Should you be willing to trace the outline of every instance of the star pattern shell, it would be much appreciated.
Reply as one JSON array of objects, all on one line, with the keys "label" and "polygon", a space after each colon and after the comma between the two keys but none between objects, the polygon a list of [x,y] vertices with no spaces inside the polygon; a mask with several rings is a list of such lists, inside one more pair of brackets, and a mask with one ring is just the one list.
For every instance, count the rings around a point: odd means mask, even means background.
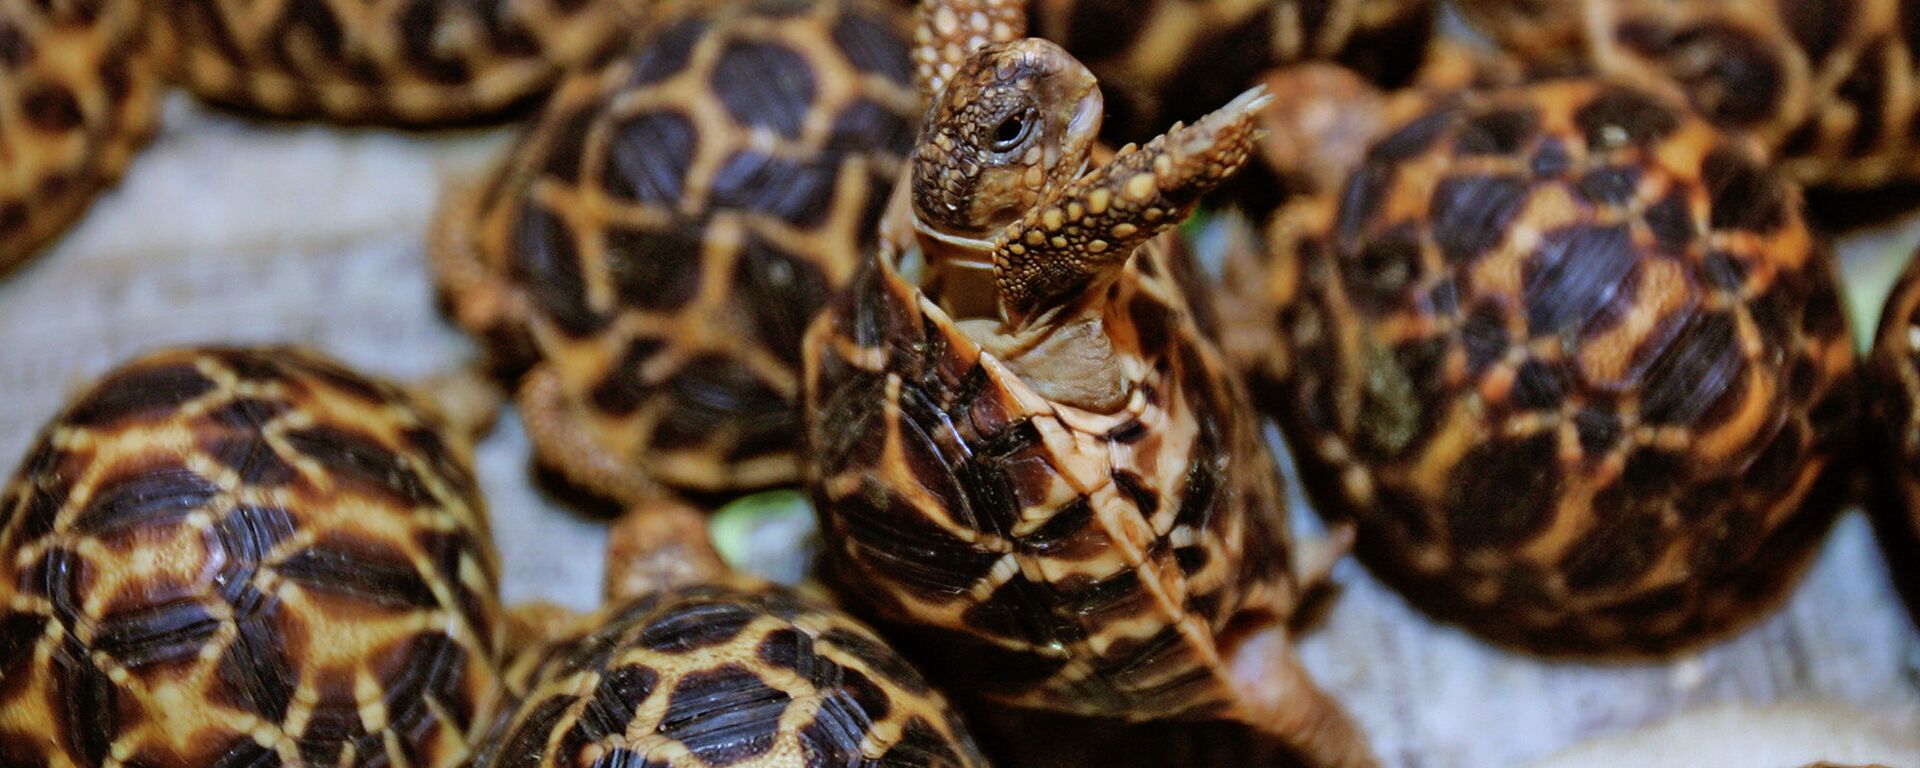
[{"label": "star pattern shell", "polygon": [[939,693],[865,625],[786,588],[746,582],[730,582],[678,588],[621,602],[581,621],[568,636],[522,656],[509,674],[524,695],[516,711],[501,721],[477,768],[707,767],[906,768],[984,768],[986,763],[963,726]]},{"label": "star pattern shell", "polygon": [[586,489],[629,502],[654,482],[709,492],[795,482],[800,334],[827,297],[849,280],[863,248],[875,239],[876,222],[911,138],[919,102],[912,91],[903,17],[896,10],[853,0],[764,0],[713,6],[676,22],[596,76],[578,79],[564,88],[498,174],[479,193],[453,205],[442,225],[440,278],[461,323],[503,352],[537,360],[520,400],[542,460]]},{"label": "star pattern shell", "polygon": [[655,4],[649,0],[275,0],[145,0],[170,78],[209,101],[274,116],[411,125],[457,123],[492,117],[547,90],[566,70],[582,67],[616,50]]},{"label": "star pattern shell", "polygon": [[1290,614],[1298,590],[1286,568],[1290,555],[1283,489],[1251,420],[1244,392],[1197,329],[1159,251],[1150,247],[1135,255],[1113,288],[1107,324],[1136,385],[1124,409],[1102,415],[1047,401],[980,346],[882,257],[815,326],[808,339],[808,449],[826,545],[823,555],[840,590],[923,659],[938,659],[938,672],[1002,703],[1129,719],[1220,715],[1234,706],[1221,659],[1231,653],[1227,625],[1250,613]]},{"label": "star pattern shell", "polygon": [[1465,4],[1470,14],[1523,57],[1538,62],[1563,58],[1585,40],[1590,51],[1580,63],[1605,74],[1671,90],[1721,128],[1749,133],[1767,146],[1781,172],[1808,185],[1870,188],[1920,176],[1920,103],[1913,90],[1920,73],[1920,3],[1909,0],[1780,0],[1771,3],[1736,0],[1587,0],[1546,4],[1537,0],[1483,0]]},{"label": "star pattern shell", "polygon": [[0,275],[17,266],[82,215],[96,195],[119,179],[156,120],[157,87],[143,32],[140,0],[83,0],[57,3],[0,0],[0,169]]},{"label": "star pattern shell", "polygon": [[1372,147],[1339,196],[1296,206],[1274,219],[1259,287],[1279,340],[1270,356],[1252,365],[1256,394],[1281,422],[1316,506],[1330,517],[1356,520],[1361,558],[1423,607],[1496,640],[1544,652],[1661,653],[1703,641],[1756,617],[1792,582],[1844,495],[1836,484],[1851,442],[1853,353],[1829,252],[1806,228],[1797,191],[1700,119],[1629,88],[1570,80],[1422,102]]},{"label": "star pattern shell", "polygon": [[1308,60],[1335,61],[1358,70],[1374,81],[1394,86],[1409,81],[1435,28],[1439,4],[1431,0],[1159,0],[1034,0],[1030,9],[1032,33],[1061,43],[1096,74],[1109,101],[1106,134],[1119,142],[1148,140],[1176,120],[1193,120],[1227,102],[1269,68]]},{"label": "star pattern shell", "polygon": [[0,765],[70,768],[112,765],[454,766],[490,721],[498,694],[497,562],[466,455],[398,391],[309,352],[280,348],[198,348],[152,353],[109,374],[51,423],[0,498]]}]

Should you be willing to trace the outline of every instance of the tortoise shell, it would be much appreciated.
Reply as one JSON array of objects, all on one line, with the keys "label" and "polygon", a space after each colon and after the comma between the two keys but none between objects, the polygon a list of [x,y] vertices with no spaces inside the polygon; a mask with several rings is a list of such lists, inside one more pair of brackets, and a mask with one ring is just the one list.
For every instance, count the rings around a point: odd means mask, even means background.
[{"label": "tortoise shell", "polygon": [[654,480],[681,489],[716,491],[769,486],[797,481],[799,350],[804,327],[832,291],[846,284],[868,243],[911,139],[917,111],[903,13],[857,0],[760,0],[712,5],[673,23],[600,73],[567,83],[492,180],[448,208],[437,247],[440,278],[459,322],[510,356],[533,361],[519,400],[542,461],[585,489],[625,501],[646,497]]},{"label": "tortoise shell", "polygon": [[1913,258],[1897,280],[1881,314],[1876,341],[1865,367],[1865,408],[1872,466],[1876,521],[1899,585],[1911,604],[1920,610],[1920,561],[1913,556],[1920,551],[1920,258]]},{"label": "tortoise shell", "polygon": [[181,765],[456,765],[491,720],[498,687],[497,563],[465,450],[395,389],[310,352],[284,348],[196,348],[156,352],[109,373],[50,424],[0,498],[0,764],[15,766]]},{"label": "tortoise shell", "polygon": [[1596,0],[1540,6],[1536,0],[1485,0],[1467,5],[1503,38],[1567,42],[1544,48],[1515,43],[1524,58],[1560,57],[1586,40],[1583,63],[1603,73],[1658,87],[1690,100],[1694,108],[1720,127],[1751,134],[1767,145],[1783,173],[1806,184],[1864,188],[1920,177],[1920,102],[1913,93],[1920,74],[1920,3],[1903,0],[1781,0],[1777,2],[1743,2],[1739,0]]},{"label": "tortoise shell", "polygon": [[1561,80],[1519,88],[1404,100],[1340,192],[1284,209],[1269,226],[1268,262],[1227,287],[1257,292],[1278,342],[1249,367],[1257,397],[1279,419],[1315,505],[1330,518],[1356,521],[1361,559],[1424,608],[1496,640],[1541,652],[1662,653],[1699,642],[1758,615],[1790,584],[1844,495],[1833,486],[1851,425],[1853,353],[1829,252],[1806,228],[1798,192],[1697,116],[1636,90],[1585,80]]},{"label": "tortoise shell", "polygon": [[1269,68],[1307,60],[1338,61],[1385,85],[1403,85],[1413,74],[1433,33],[1440,4],[1434,0],[1252,0],[1034,0],[1029,9],[1032,33],[1059,42],[1095,72],[1108,99],[1107,135],[1118,142],[1148,140],[1176,120],[1192,120],[1230,100]]},{"label": "tortoise shell", "polygon": [[10,271],[82,215],[95,195],[118,180],[156,120],[156,86],[142,30],[140,0],[77,0],[53,3],[30,0],[0,0],[0,169],[0,275]]},{"label": "tortoise shell", "polygon": [[731,580],[652,593],[617,603],[576,625],[566,636],[517,659],[509,674],[524,695],[516,710],[500,722],[476,763],[477,768],[572,768],[638,766],[871,766],[875,768],[965,768],[986,766],[971,737],[938,692],[867,627],[837,611],[782,587]]},{"label": "tortoise shell", "polygon": [[487,118],[547,91],[565,70],[585,65],[619,48],[651,3],[643,0],[421,0],[406,3],[369,0],[148,0],[152,24],[169,77],[207,101],[273,116],[422,126]]},{"label": "tortoise shell", "polygon": [[887,625],[910,625],[917,644],[937,649],[941,671],[1004,703],[1107,716],[1205,714],[1227,703],[1208,671],[1229,622],[1245,613],[1289,603],[1294,596],[1283,490],[1251,419],[1244,393],[1195,326],[1158,250],[1136,253],[1115,287],[1112,315],[1128,326],[1145,374],[1122,410],[1101,414],[1047,401],[976,342],[884,257],[824,316],[808,339],[808,440],[824,534],[824,556],[837,586]]}]

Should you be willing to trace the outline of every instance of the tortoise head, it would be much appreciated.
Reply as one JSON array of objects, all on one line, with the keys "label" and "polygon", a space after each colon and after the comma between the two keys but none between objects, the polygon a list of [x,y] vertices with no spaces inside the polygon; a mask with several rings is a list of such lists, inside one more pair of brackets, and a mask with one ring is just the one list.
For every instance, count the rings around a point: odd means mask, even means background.
[{"label": "tortoise head", "polygon": [[1035,37],[985,46],[960,66],[927,112],[921,141],[912,160],[912,202],[916,228],[929,252],[954,248],[985,256],[995,235],[1082,172],[1101,126],[1104,102],[1093,73],[1056,44]]}]

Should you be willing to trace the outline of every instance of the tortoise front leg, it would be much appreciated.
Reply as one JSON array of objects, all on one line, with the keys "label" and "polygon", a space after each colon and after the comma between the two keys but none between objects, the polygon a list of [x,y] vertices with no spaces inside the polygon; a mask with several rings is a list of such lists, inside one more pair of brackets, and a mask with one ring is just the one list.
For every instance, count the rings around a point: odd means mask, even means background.
[{"label": "tortoise front leg", "polygon": [[1089,288],[1116,274],[1138,247],[1187,218],[1202,196],[1234,175],[1254,152],[1257,114],[1271,101],[1263,87],[1255,87],[1191,126],[1178,124],[1143,147],[1131,145],[1119,149],[1112,161],[1063,186],[1049,202],[1036,207],[997,236],[993,257],[996,281],[1009,327],[1016,327],[1051,308],[1070,303]]}]

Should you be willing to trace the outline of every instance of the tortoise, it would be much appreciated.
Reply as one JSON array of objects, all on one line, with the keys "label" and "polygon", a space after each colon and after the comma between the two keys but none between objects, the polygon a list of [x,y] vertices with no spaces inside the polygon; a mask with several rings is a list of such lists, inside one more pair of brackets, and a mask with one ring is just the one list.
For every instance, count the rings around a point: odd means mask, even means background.
[{"label": "tortoise", "polygon": [[1034,34],[1060,43],[1095,73],[1108,97],[1107,135],[1117,141],[1147,141],[1175,120],[1192,120],[1225,103],[1271,67],[1311,60],[1335,61],[1361,72],[1384,86],[1403,86],[1412,77],[1435,30],[1440,4],[1434,0],[1037,0],[1030,5],[1030,25]]},{"label": "tortoise", "polygon": [[0,274],[10,272],[82,215],[96,195],[119,179],[156,121],[156,84],[143,32],[140,0],[82,0],[50,3],[27,0],[0,0],[0,169]]},{"label": "tortoise", "polygon": [[275,117],[412,126],[468,123],[496,117],[545,93],[567,70],[585,68],[617,51],[657,2],[636,0],[421,0],[401,3],[373,0],[154,0],[146,3],[166,76],[209,102]]},{"label": "tortoise", "polygon": [[1872,513],[1900,588],[1916,611],[1920,611],[1920,564],[1912,556],[1920,550],[1920,406],[1920,326],[1920,257],[1914,257],[1896,281],[1882,310],[1874,346],[1863,368],[1865,428],[1871,458]]},{"label": "tortoise", "polygon": [[[1310,498],[1324,517],[1356,524],[1360,560],[1421,608],[1502,644],[1553,655],[1665,655],[1702,643],[1763,615],[1795,579],[1843,499],[1855,405],[1853,352],[1829,249],[1805,223],[1799,189],[1766,168],[1751,144],[1728,137],[1682,106],[1626,85],[1576,77],[1480,91],[1369,93],[1357,76],[1295,70],[1268,79],[1282,108],[1269,113],[1272,158],[1289,163],[1315,151],[1320,193],[1290,203],[1265,224],[1266,243],[1227,265],[1223,303],[1231,356],[1290,444]],[[1316,131],[1379,125],[1368,142],[1316,140]],[[1374,117],[1336,117],[1344,109]]]},{"label": "tortoise", "polygon": [[1764,144],[1780,171],[1805,184],[1838,188],[1869,188],[1920,179],[1920,102],[1913,93],[1920,71],[1920,3],[1901,0],[1838,0],[1762,2],[1731,0],[1590,0],[1549,4],[1536,0],[1473,0],[1462,7],[1518,56],[1535,62],[1564,58],[1570,50],[1584,67],[1690,100],[1693,107],[1721,128],[1751,135]]},{"label": "tortoise", "polygon": [[569,623],[514,658],[506,677],[519,703],[497,722],[474,764],[474,768],[581,768],[611,766],[861,766],[875,768],[983,768],[987,764],[965,727],[938,691],[867,626],[801,591],[729,572],[707,539],[704,516],[692,506],[661,497],[639,506],[615,525],[610,541],[608,606]]},{"label": "tortoise", "polygon": [[[1190,312],[1164,251],[1147,243],[1188,216],[1201,195],[1237,171],[1252,150],[1254,115],[1266,98],[1251,90],[1215,113],[1087,169],[1102,110],[1097,82],[1061,47],[1040,39],[994,41],[1020,34],[1014,24],[982,33],[941,24],[943,6],[923,7],[922,49],[949,58],[988,42],[960,65],[921,69],[937,99],[928,112],[903,194],[914,238],[884,237],[855,283],[814,323],[805,341],[808,480],[821,521],[823,570],[838,594],[952,686],[991,703],[1121,719],[1241,719],[1257,726],[1323,766],[1373,765],[1366,745],[1342,711],[1312,682],[1291,651],[1288,623],[1304,592],[1325,576],[1296,553],[1284,520],[1284,491],[1240,385]],[[964,41],[928,49],[943,36]]]},{"label": "tortoise", "polygon": [[104,376],[48,425],[0,497],[0,764],[23,766],[178,765],[458,765],[491,720],[499,689],[498,565],[462,435],[389,383],[363,376],[316,352],[279,347],[188,347],[145,354]]},{"label": "tortoise", "polygon": [[905,16],[898,9],[857,0],[752,0],[707,5],[669,23],[599,73],[569,80],[491,179],[447,204],[433,248],[439,282],[458,323],[490,344],[507,368],[529,366],[517,397],[541,462],[571,484],[622,503],[636,503],[669,488],[697,492],[739,491],[797,482],[799,348],[805,326],[830,293],[849,281],[910,144],[919,103],[912,89]]}]

